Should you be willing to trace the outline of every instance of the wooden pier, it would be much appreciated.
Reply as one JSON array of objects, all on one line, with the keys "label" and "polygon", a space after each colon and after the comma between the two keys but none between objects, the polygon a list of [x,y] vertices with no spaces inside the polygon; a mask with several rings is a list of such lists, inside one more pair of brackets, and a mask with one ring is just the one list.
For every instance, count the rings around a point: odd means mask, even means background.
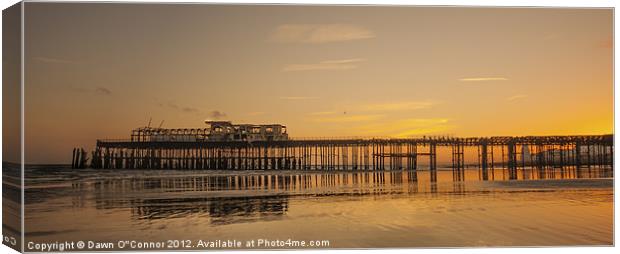
[{"label": "wooden pier", "polygon": [[[128,140],[98,140],[95,148],[90,157],[90,167],[97,169],[156,169],[227,170],[414,170],[421,168],[419,162],[423,159],[428,161],[424,169],[437,170],[438,149],[451,149],[452,164],[447,166],[457,171],[473,165],[481,168],[484,175],[487,168],[502,167],[510,168],[527,167],[587,166],[613,166],[613,152],[614,148],[613,135],[594,135],[590,136],[537,136],[515,137],[478,137],[470,138],[434,137],[395,139],[296,139],[276,141],[156,141]],[[74,167],[86,167],[85,156],[81,149],[74,149]],[[466,148],[472,153],[477,152],[477,161],[467,164],[465,158]]]}]

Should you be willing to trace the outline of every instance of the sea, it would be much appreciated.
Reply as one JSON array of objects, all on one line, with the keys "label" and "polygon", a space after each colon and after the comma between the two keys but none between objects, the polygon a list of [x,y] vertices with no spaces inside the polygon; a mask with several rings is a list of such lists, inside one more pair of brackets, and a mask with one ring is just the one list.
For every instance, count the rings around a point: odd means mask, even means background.
[{"label": "sea", "polygon": [[[62,247],[64,251],[91,251],[245,249],[409,248],[466,247],[561,246],[613,246],[613,167],[574,167],[520,168],[515,171],[505,168],[490,168],[485,171],[477,167],[461,169],[369,171],[300,171],[286,170],[268,171],[260,170],[238,171],[208,170],[77,170],[61,165],[28,165],[25,171],[24,246],[26,251],[54,251]],[[3,202],[5,213],[3,235],[17,232],[18,224],[6,223],[8,216],[19,214],[18,178],[4,175]]]}]

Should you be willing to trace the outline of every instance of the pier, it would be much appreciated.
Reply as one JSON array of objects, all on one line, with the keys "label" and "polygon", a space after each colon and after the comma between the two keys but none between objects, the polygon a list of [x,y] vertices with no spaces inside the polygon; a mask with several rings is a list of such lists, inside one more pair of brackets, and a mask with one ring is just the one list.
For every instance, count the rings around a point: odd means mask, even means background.
[{"label": "pier", "polygon": [[[481,169],[482,174],[486,174],[489,168],[501,167],[515,169],[520,167],[613,166],[613,135],[589,135],[587,136],[536,136],[514,137],[481,137],[463,138],[449,137],[397,138],[366,139],[362,138],[338,139],[297,139],[262,141],[213,141],[207,140],[171,141],[145,140],[141,138],[134,138],[127,140],[98,140],[95,149],[90,155],[90,167],[97,169],[178,169],[201,170],[316,170],[321,171],[344,170],[416,170],[421,168],[419,162],[426,161],[424,169],[437,170],[438,148],[451,150],[451,162],[450,166],[456,173],[468,166],[475,166]],[[85,154],[82,149],[74,149],[73,168],[86,167]],[[471,158],[477,156],[477,161],[466,164],[466,149]]]}]

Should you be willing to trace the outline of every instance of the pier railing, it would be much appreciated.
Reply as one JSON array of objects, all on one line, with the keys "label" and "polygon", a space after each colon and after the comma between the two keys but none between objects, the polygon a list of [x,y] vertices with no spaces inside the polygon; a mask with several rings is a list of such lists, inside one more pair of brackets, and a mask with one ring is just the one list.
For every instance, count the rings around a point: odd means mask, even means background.
[{"label": "pier railing", "polygon": [[129,139],[105,139],[97,140],[97,147],[107,148],[132,147],[138,148],[159,147],[170,147],[179,146],[179,148],[192,147],[229,146],[289,146],[327,144],[349,144],[353,145],[358,144],[405,144],[428,145],[432,144],[443,145],[461,145],[468,146],[491,145],[507,145],[511,144],[520,145],[547,145],[580,144],[602,144],[613,145],[613,134],[607,135],[585,135],[563,136],[505,136],[483,137],[451,137],[437,136],[406,138],[380,137],[292,137],[287,140],[267,141],[217,141],[207,140],[185,141],[133,141]]}]

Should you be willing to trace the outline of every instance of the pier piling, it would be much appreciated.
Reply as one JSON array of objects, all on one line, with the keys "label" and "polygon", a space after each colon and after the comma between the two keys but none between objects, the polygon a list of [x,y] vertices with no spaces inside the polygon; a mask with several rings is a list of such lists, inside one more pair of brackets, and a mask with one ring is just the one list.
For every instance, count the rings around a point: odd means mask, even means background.
[{"label": "pier piling", "polygon": [[[428,156],[428,170],[435,171],[438,167],[438,147],[447,147],[451,149],[451,168],[460,172],[466,167],[465,158],[466,147],[471,147],[478,150],[478,166],[482,171],[482,178],[488,178],[488,169],[500,165],[509,169],[512,177],[516,177],[516,169],[529,166],[541,168],[560,166],[611,166],[613,162],[613,135],[599,135],[597,136],[540,136],[518,137],[464,138],[430,137],[402,139],[353,139],[256,141],[252,142],[236,141],[145,141],[135,138],[131,140],[98,140],[95,149],[91,152],[90,167],[106,169],[177,169],[232,170],[285,170],[416,170],[420,168],[419,161],[420,157]],[[87,166],[87,153],[82,149],[74,148],[71,162],[72,168],[83,168]],[[502,152],[501,160],[497,162],[494,153],[495,148],[500,148]]]}]

